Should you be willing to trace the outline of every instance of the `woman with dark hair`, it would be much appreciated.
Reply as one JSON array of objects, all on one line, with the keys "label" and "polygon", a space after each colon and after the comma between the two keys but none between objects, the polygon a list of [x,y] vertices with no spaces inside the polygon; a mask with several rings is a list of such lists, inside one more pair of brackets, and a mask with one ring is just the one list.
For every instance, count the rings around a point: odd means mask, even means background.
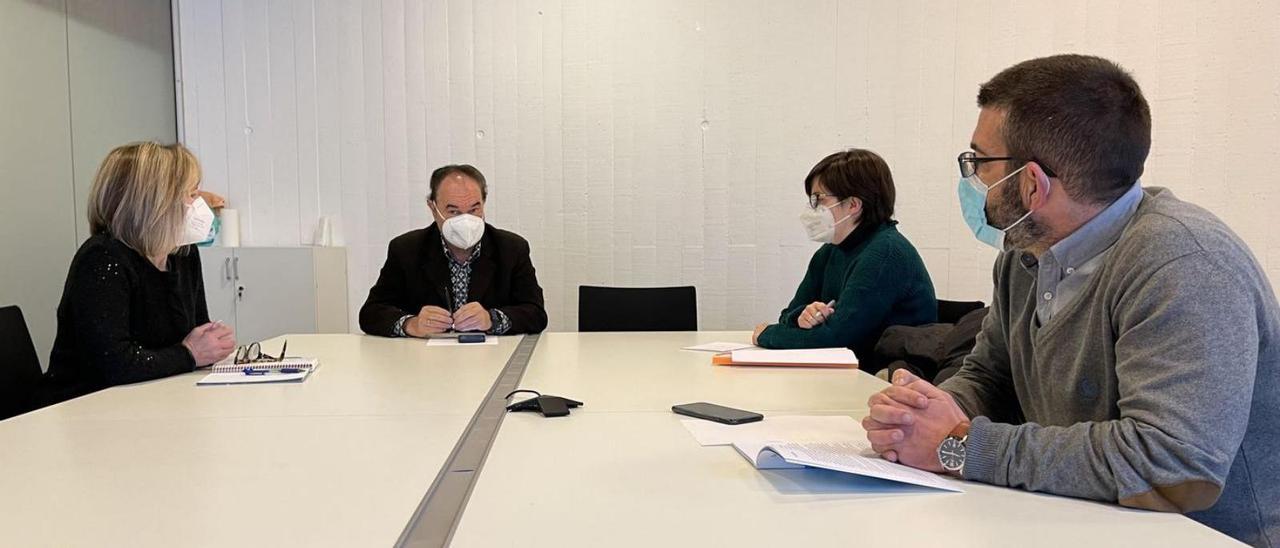
[{"label": "woman with dark hair", "polygon": [[766,348],[802,348],[847,347],[853,349],[863,370],[873,373],[884,365],[876,363],[872,351],[884,330],[891,325],[921,325],[937,321],[937,303],[931,279],[916,249],[897,229],[893,219],[895,190],[891,172],[882,158],[869,150],[851,149],[829,155],[814,166],[803,183],[810,202],[801,219],[810,239],[824,244],[815,252],[796,294],[776,324],[757,326],[752,342]]}]

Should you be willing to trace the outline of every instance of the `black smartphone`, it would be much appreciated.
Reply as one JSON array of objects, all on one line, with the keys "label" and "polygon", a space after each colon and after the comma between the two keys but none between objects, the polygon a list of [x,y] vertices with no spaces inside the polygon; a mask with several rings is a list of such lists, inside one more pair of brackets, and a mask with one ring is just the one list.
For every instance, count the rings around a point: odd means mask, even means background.
[{"label": "black smartphone", "polygon": [[761,414],[753,412],[721,406],[705,402],[675,405],[671,408],[674,413],[725,424],[734,425],[760,421],[764,418]]},{"label": "black smartphone", "polygon": [[465,344],[484,343],[486,340],[486,335],[483,333],[467,333],[458,335],[457,339],[460,344]]}]

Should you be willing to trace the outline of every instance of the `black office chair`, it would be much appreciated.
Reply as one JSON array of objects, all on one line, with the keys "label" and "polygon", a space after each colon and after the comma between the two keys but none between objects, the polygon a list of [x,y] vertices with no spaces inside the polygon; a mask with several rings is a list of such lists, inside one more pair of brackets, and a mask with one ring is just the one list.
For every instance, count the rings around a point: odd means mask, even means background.
[{"label": "black office chair", "polygon": [[41,399],[42,371],[36,351],[22,313],[18,306],[0,307],[0,420],[21,414],[37,408]]},{"label": "black office chair", "polygon": [[938,323],[955,324],[963,317],[972,311],[980,309],[986,306],[982,301],[951,301],[939,299],[937,302],[938,306]]},{"label": "black office chair", "polygon": [[650,288],[630,288],[587,286],[579,286],[578,329],[582,332],[658,331],[697,331],[697,320],[696,288],[692,286]]}]

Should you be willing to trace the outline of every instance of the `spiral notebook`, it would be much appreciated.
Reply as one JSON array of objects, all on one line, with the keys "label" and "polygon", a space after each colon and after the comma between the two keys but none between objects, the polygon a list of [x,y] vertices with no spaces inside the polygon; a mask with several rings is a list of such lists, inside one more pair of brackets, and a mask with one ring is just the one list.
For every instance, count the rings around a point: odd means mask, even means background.
[{"label": "spiral notebook", "polygon": [[[196,383],[198,385],[243,384],[293,382],[303,382],[319,365],[319,361],[313,358],[287,357],[280,361],[258,362],[247,364],[221,363],[213,366],[210,373]],[[245,374],[245,368],[250,368],[261,374]],[[281,370],[292,370],[286,373]]]}]

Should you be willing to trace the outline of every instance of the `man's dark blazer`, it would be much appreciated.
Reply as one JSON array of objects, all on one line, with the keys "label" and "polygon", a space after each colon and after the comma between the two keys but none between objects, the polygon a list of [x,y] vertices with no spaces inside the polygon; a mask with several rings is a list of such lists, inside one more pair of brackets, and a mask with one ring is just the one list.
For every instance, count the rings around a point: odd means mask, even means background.
[{"label": "man's dark blazer", "polygon": [[[395,323],[404,315],[417,315],[424,306],[435,306],[449,310],[450,274],[438,227],[434,223],[428,227],[408,232],[393,239],[389,246],[386,261],[360,312],[359,319],[362,330],[373,335],[394,336]],[[543,331],[547,324],[543,293],[537,281],[528,242],[518,235],[486,224],[479,255],[472,265],[468,302],[478,302],[487,310],[498,309],[505,313],[511,324],[508,334],[535,333]]]}]

